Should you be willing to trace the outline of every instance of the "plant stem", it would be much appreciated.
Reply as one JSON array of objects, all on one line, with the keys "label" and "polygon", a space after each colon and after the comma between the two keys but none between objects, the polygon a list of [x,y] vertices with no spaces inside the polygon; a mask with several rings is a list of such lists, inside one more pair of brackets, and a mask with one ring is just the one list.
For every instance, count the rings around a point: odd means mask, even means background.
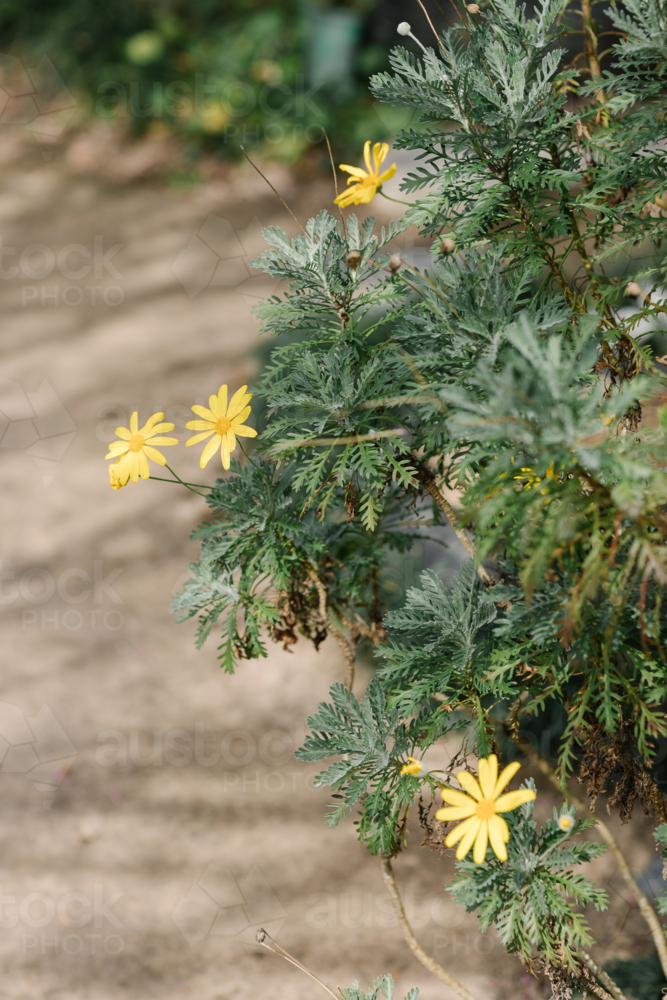
[{"label": "plant stem", "polygon": [[388,200],[411,207],[413,207],[415,203],[406,202],[406,201],[389,196],[384,193],[380,187],[377,192],[383,197]]},{"label": "plant stem", "polygon": [[352,692],[355,674],[355,652],[354,647],[332,623],[327,613],[327,598],[326,589],[313,567],[309,567],[308,572],[317,590],[319,598],[319,613],[323,625],[339,644],[343,652],[347,664],[346,685],[348,691]]},{"label": "plant stem", "polygon": [[607,989],[612,996],[617,1000],[626,1000],[626,997],[614,981],[608,975],[593,959],[586,951],[580,949],[579,955],[590,971]]},{"label": "plant stem", "polygon": [[[471,541],[464,529],[457,524],[456,514],[454,510],[438,489],[434,476],[429,470],[420,466],[416,473],[420,483],[442,511],[470,557],[475,560],[477,552],[475,544]],[[480,562],[477,566],[477,572],[480,579],[485,585],[490,585],[493,581],[484,567]]]},{"label": "plant stem", "polygon": [[[619,844],[608,826],[596,815],[595,822],[600,834],[617,862],[621,876],[637,901],[637,905],[648,926],[656,948],[664,974],[667,978],[667,943],[663,929],[653,908],[634,877]],[[560,792],[566,794],[567,798],[583,813],[590,812],[587,803],[575,793],[563,788],[555,772],[550,766],[532,747],[528,742],[517,736],[511,736],[515,743],[520,746],[535,765]]]},{"label": "plant stem", "polygon": [[[202,484],[190,484],[183,481],[172,468],[165,464],[165,466],[170,473],[174,476],[176,480],[187,488],[196,493],[199,492],[192,487],[196,486],[206,489],[210,489],[210,487]],[[201,496],[204,494],[197,494]]]},{"label": "plant stem", "polygon": [[405,939],[409,947],[418,960],[432,973],[465,1000],[475,1000],[472,994],[431,957],[427,953],[418,942],[407,919],[398,889],[389,857],[383,855],[382,859],[383,875],[384,881],[390,895],[391,901]]},{"label": "plant stem", "polygon": [[[261,927],[257,932],[256,937],[257,943],[268,950],[272,953],[284,958],[302,971],[321,986],[336,1000],[340,1000],[340,996],[336,994],[321,980],[288,953]],[[277,947],[271,948],[266,942],[266,937]]]}]

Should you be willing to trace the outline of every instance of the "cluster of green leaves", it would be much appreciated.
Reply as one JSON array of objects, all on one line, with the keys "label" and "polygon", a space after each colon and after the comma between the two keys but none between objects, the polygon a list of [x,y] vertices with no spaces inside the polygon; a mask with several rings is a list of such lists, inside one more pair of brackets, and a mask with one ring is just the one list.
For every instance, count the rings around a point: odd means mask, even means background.
[{"label": "cluster of green leaves", "polygon": [[[395,984],[391,975],[387,974],[378,978],[368,992],[362,991],[356,981],[350,988],[341,988],[340,991],[346,1000],[378,1000],[378,996],[384,997],[387,1000],[393,1000]],[[419,992],[419,988],[411,988],[405,996],[405,1000],[418,1000]]]},{"label": "cluster of green leaves", "polygon": [[348,815],[353,805],[363,797],[363,812],[358,824],[359,835],[373,853],[394,854],[400,849],[398,829],[401,810],[409,808],[415,793],[414,783],[400,775],[400,767],[411,744],[410,731],[400,720],[396,709],[388,709],[382,685],[374,678],[361,702],[341,684],[334,684],[330,689],[331,703],[320,702],[317,713],[306,720],[312,731],[295,755],[306,762],[340,756],[344,759],[333,763],[316,777],[315,786],[331,786],[336,799],[340,800],[327,816],[327,824],[332,828]]},{"label": "cluster of green leaves", "polygon": [[198,615],[197,647],[202,645],[222,615],[221,663],[227,672],[233,672],[237,658],[252,658],[267,655],[261,628],[273,628],[275,640],[295,642],[295,628],[319,644],[326,636],[331,621],[322,613],[318,584],[326,590],[326,611],[339,621],[379,625],[385,597],[377,573],[388,549],[403,553],[413,545],[414,532],[402,530],[401,508],[388,504],[387,516],[380,516],[373,534],[341,517],[319,521],[312,509],[304,510],[309,496],[293,487],[294,467],[255,457],[244,465],[232,459],[231,476],[219,480],[206,497],[213,517],[199,526],[192,536],[202,541],[201,559],[190,567],[194,574],[172,604],[180,622]]},{"label": "cluster of green leaves", "polygon": [[[572,866],[590,861],[604,853],[604,846],[585,840],[572,842],[572,834],[578,834],[595,825],[593,820],[580,821],[566,834],[558,826],[559,815],[570,815],[566,805],[539,830],[533,818],[533,801],[506,815],[510,833],[507,862],[499,862],[489,847],[486,864],[479,866],[468,860],[456,863],[460,872],[449,887],[455,900],[470,912],[477,911],[482,932],[495,925],[500,939],[510,953],[518,953],[528,966],[539,956],[553,966],[565,965],[573,974],[578,972],[577,949],[588,946],[593,942],[586,920],[577,907],[593,904],[598,911],[607,909],[606,893],[572,870]],[[526,784],[534,789],[534,783],[530,779]]]},{"label": "cluster of green leaves", "polygon": [[[645,337],[666,314],[660,241],[665,236],[667,121],[661,106],[667,81],[667,27],[663,0],[631,1],[611,14],[624,36],[612,47],[602,78],[579,83],[580,72],[565,64],[559,37],[574,29],[566,0],[544,0],[530,17],[515,0],[498,0],[449,30],[419,56],[400,48],[372,87],[381,99],[419,111],[420,120],[396,145],[417,152],[422,163],[402,186],[418,198],[401,223],[374,236],[374,221],[321,214],[293,241],[276,228],[266,234],[271,248],[257,264],[288,284],[286,295],[267,300],[258,308],[264,331],[283,337],[258,385],[268,419],[256,443],[262,456],[217,484],[211,502],[217,519],[203,529],[205,580],[201,590],[194,586],[183,608],[208,616],[232,606],[228,591],[260,597],[277,612],[275,593],[301,593],[314,610],[324,603],[340,628],[352,636],[355,620],[375,628],[380,601],[372,586],[390,552],[412,544],[411,527],[433,521],[436,508],[454,520],[443,493],[459,490],[458,539],[468,543],[461,526],[473,531],[477,553],[448,588],[429,570],[399,610],[385,616],[378,672],[361,701],[339,684],[313,717],[301,759],[333,761],[317,779],[338,797],[327,821],[333,826],[357,807],[359,837],[372,851],[392,855],[402,849],[408,809],[425,781],[435,793],[436,779],[399,774],[407,753],[422,753],[446,733],[464,728],[464,750],[486,755],[494,748],[498,723],[511,735],[527,714],[556,708],[566,717],[557,749],[562,776],[576,769],[581,746],[600,732],[631,734],[633,754],[648,764],[658,736],[667,736],[664,585],[667,580],[667,408],[652,407],[665,386]],[[510,816],[509,862],[463,863],[454,894],[529,962],[537,956],[576,975],[578,950],[591,940],[577,906],[603,906],[603,895],[570,869],[599,851],[586,841],[568,847],[555,819],[538,832],[527,805]],[[433,239],[429,269],[397,265],[393,252],[409,222]],[[623,295],[628,279],[640,279],[647,294]],[[224,594],[207,599],[217,573]],[[642,413],[654,410],[657,419],[641,424]],[[631,259],[639,242],[645,259]]]}]

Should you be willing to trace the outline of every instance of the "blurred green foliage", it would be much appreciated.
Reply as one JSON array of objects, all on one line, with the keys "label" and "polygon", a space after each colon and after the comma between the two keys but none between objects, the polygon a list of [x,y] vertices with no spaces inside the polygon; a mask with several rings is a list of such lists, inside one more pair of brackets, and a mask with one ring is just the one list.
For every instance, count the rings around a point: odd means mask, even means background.
[{"label": "blurred green foliage", "polygon": [[29,65],[46,54],[70,90],[88,103],[91,115],[126,123],[138,133],[160,124],[183,136],[190,156],[206,150],[222,157],[241,156],[240,145],[258,150],[262,155],[293,162],[308,154],[319,160],[327,157],[322,128],[328,132],[337,158],[357,152],[365,139],[386,139],[406,123],[402,110],[382,108],[380,117],[366,84],[370,74],[386,67],[386,46],[363,40],[370,6],[366,0],[345,4],[345,9],[356,21],[347,54],[341,49],[341,70],[334,81],[313,83],[312,64],[308,74],[308,53],[318,49],[312,31],[328,32],[326,17],[332,6],[284,0],[278,5],[261,0],[227,0],[223,5],[209,0],[74,0],[0,0],[0,51],[19,57]]}]

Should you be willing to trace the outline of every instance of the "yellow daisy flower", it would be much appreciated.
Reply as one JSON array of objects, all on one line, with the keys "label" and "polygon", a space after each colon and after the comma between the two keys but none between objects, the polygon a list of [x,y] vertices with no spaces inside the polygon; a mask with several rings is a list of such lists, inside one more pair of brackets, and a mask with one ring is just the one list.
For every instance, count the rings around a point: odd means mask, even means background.
[{"label": "yellow daisy flower", "polygon": [[149,478],[150,472],[148,462],[148,458],[161,465],[166,465],[166,458],[154,447],[179,444],[178,438],[162,437],[163,432],[174,430],[174,423],[161,423],[165,413],[154,413],[142,428],[138,428],[138,414],[135,410],[131,417],[130,428],[117,427],[115,432],[120,439],[111,443],[106,459],[117,459],[109,468],[111,487],[118,489],[127,484],[129,478],[135,484],[140,477],[145,480]]},{"label": "yellow daisy flower", "polygon": [[371,161],[371,143],[369,139],[364,145],[364,158],[367,168],[367,172],[360,168],[348,165],[340,164],[340,169],[352,175],[346,183],[351,186],[335,199],[335,203],[342,207],[346,207],[352,204],[363,204],[371,201],[384,181],[392,177],[397,169],[395,163],[387,170],[380,174],[379,170],[389,151],[388,143],[374,143]]},{"label": "yellow daisy flower", "polygon": [[469,772],[461,772],[456,775],[458,781],[468,794],[448,788],[441,788],[441,797],[452,808],[442,808],[435,813],[436,819],[443,821],[465,819],[448,834],[445,843],[448,848],[460,841],[456,854],[457,860],[464,860],[474,843],[473,861],[477,864],[484,863],[488,841],[500,861],[508,860],[505,845],[509,839],[509,830],[505,821],[497,814],[511,811],[523,804],[535,799],[535,791],[527,789],[500,794],[521,766],[515,762],[506,767],[498,778],[498,760],[494,753],[486,759],[479,759],[479,782]]},{"label": "yellow daisy flower", "polygon": [[425,777],[428,773],[428,768],[420,761],[412,757],[408,756],[409,764],[404,764],[399,774],[404,775],[408,774],[417,777]]},{"label": "yellow daisy flower", "polygon": [[186,425],[187,429],[201,431],[186,442],[186,446],[193,445],[214,435],[203,450],[200,460],[200,468],[204,468],[216,452],[220,449],[223,468],[227,471],[230,467],[230,456],[236,446],[236,437],[257,437],[257,431],[243,423],[252,410],[248,404],[253,394],[247,393],[247,386],[243,386],[235,393],[227,405],[227,386],[222,384],[217,395],[211,395],[209,399],[209,409],[198,405],[191,406],[192,411],[203,419],[190,421]]}]

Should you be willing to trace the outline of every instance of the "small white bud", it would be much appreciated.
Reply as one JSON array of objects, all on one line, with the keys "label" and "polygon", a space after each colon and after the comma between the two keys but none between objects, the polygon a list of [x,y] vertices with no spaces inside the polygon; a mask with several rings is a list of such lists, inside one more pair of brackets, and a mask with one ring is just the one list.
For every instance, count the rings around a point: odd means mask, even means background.
[{"label": "small white bud", "polygon": [[476,14],[480,12],[480,7],[474,3],[466,5],[467,11],[472,14]]},{"label": "small white bud", "polygon": [[411,31],[411,25],[407,22],[402,22],[397,26],[397,31],[400,35],[405,36],[409,35]]},{"label": "small white bud", "polygon": [[636,297],[640,295],[643,295],[643,291],[641,287],[637,282],[632,281],[627,284],[625,289],[625,293],[626,297]]},{"label": "small white bud", "polygon": [[573,828],[575,824],[574,818],[572,814],[566,813],[562,813],[558,819],[558,825],[561,831],[566,832],[570,832]]}]

